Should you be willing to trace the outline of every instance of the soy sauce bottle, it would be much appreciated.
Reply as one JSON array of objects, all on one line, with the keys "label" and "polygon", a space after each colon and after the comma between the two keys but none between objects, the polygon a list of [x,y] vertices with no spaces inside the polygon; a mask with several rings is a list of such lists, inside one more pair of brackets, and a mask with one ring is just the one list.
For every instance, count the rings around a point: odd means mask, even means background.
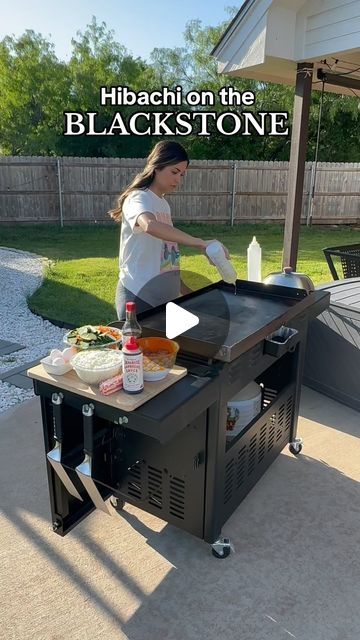
[{"label": "soy sauce bottle", "polygon": [[127,302],[125,307],[126,311],[126,319],[122,328],[123,344],[132,336],[136,338],[140,338],[142,334],[142,330],[140,325],[137,320],[136,313],[136,306],[135,302]]}]

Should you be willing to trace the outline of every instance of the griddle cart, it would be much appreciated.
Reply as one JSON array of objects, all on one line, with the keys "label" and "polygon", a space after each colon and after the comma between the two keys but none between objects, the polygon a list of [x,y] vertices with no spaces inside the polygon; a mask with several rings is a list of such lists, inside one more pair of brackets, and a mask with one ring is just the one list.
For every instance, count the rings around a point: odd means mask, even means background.
[{"label": "griddle cart", "polygon": [[[181,344],[177,363],[187,368],[187,375],[157,396],[132,412],[122,411],[96,397],[92,403],[94,407],[93,436],[93,477],[103,498],[112,497],[113,505],[119,510],[128,502],[210,543],[214,556],[223,558],[230,554],[230,541],[221,537],[222,526],[287,443],[294,454],[300,453],[301,443],[296,434],[301,378],[309,319],[322,312],[328,304],[329,296],[326,292],[316,292],[307,297],[304,291],[237,281],[237,297],[228,285],[217,283],[176,301],[194,313],[197,306],[208,311],[197,326],[176,340]],[[69,493],[49,462],[47,466],[53,528],[58,534],[64,535],[95,508],[74,470],[83,458],[83,423],[82,406],[90,400],[62,387],[62,376],[50,383],[34,379],[35,392],[40,396],[46,453],[54,447],[52,394],[62,392],[62,464],[81,496],[81,501]],[[227,402],[253,379],[263,387],[262,411],[232,441],[226,438]],[[221,309],[212,308],[212,294],[220,288],[224,292],[226,303],[230,311],[229,333],[215,356],[209,359],[209,351],[214,334],[215,313],[222,315]],[[163,335],[164,307],[159,307],[139,316],[145,335]],[[290,328],[286,342],[276,339],[283,326]]]}]

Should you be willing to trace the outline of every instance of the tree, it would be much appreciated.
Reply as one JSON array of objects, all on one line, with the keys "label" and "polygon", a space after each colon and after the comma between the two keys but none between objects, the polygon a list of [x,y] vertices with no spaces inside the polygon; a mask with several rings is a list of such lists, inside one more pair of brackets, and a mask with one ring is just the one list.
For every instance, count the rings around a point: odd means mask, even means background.
[{"label": "tree", "polygon": [[[185,93],[191,89],[212,91],[215,98],[215,107],[196,107],[197,112],[201,109],[215,111],[219,114],[226,111],[236,111],[240,113],[244,109],[240,106],[227,106],[221,104],[218,92],[223,86],[232,86],[240,92],[250,90],[256,94],[256,105],[252,108],[245,108],[246,111],[271,111],[281,104],[281,111],[287,110],[284,104],[289,105],[292,89],[276,85],[261,84],[253,80],[218,74],[216,61],[210,54],[238,9],[228,7],[229,19],[217,26],[203,26],[200,20],[193,20],[187,23],[184,35],[185,47],[172,50],[164,48],[152,50],[151,59],[157,81],[164,85],[173,86],[180,83]],[[279,138],[257,137],[226,136],[216,130],[215,124],[209,124],[209,137],[198,137],[195,132],[186,139],[186,146],[192,158],[225,159],[270,159],[280,149],[287,154],[286,141],[283,137],[279,143]]]},{"label": "tree", "polygon": [[[98,24],[94,15],[91,24],[86,27],[85,33],[77,32],[78,39],[72,39],[73,52],[69,64],[69,69],[71,81],[71,92],[66,107],[66,111],[81,112],[95,112],[99,114],[97,121],[97,131],[109,125],[115,112],[119,109],[125,118],[138,108],[131,107],[100,106],[100,87],[123,86],[129,86],[135,90],[143,88],[143,82],[148,83],[149,79],[147,73],[148,65],[140,58],[135,59],[129,54],[124,46],[115,41],[113,30],[108,30],[105,23]],[[143,154],[144,139],[134,136],[93,137],[76,136],[72,137],[63,137],[60,145],[63,155],[94,156],[135,157]]]},{"label": "tree", "polygon": [[51,155],[56,153],[58,137],[61,133],[63,104],[69,94],[70,82],[67,66],[56,59],[53,45],[31,30],[27,30],[20,38],[6,37],[0,42],[0,91],[2,98],[2,107],[0,113],[0,149],[3,154],[20,155]]},{"label": "tree", "polygon": [[[190,90],[211,90],[216,98],[212,107],[197,106],[196,110],[211,110],[219,114],[225,111],[288,111],[289,134],[285,137],[222,135],[213,124],[209,126],[210,136],[197,136],[197,130],[182,140],[192,158],[247,160],[289,160],[294,87],[261,82],[218,74],[216,62],[211,53],[237,9],[233,7],[228,9],[229,19],[216,26],[203,26],[200,20],[192,20],[185,26],[184,47],[153,49],[149,65],[139,57],[133,58],[123,45],[115,41],[114,32],[94,17],[83,33],[78,32],[72,42],[72,55],[69,63],[58,62],[54,52],[54,46],[40,35],[28,29],[20,38],[6,37],[0,43],[0,88],[2,99],[2,109],[0,113],[0,153],[11,154],[140,157],[146,156],[156,139],[150,136],[63,136],[65,111],[98,113],[97,130],[108,127],[116,111],[120,111],[124,120],[140,109],[136,106],[100,106],[100,86],[126,86],[135,91],[150,91],[181,86],[185,95]],[[325,93],[320,138],[319,160],[334,161],[360,161],[359,137],[360,131],[359,99]],[[256,103],[251,107],[221,105],[218,93],[221,88],[230,85],[241,92],[252,90],[256,96]],[[313,159],[315,154],[320,98],[320,92],[313,91],[309,127],[308,160]],[[182,107],[141,107],[142,111],[189,111],[193,108],[184,102]]]}]

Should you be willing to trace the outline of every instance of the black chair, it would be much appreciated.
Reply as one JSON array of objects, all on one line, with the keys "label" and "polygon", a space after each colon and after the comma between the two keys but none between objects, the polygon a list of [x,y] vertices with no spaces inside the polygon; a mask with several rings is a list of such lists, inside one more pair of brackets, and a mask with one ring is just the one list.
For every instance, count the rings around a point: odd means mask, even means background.
[{"label": "black chair", "polygon": [[[338,280],[339,276],[334,262],[334,258],[340,258],[340,261],[343,273],[342,278],[346,279],[356,277],[360,277],[360,244],[354,244],[345,246],[333,247],[323,249],[325,257],[334,280]],[[338,260],[336,265],[340,266]]]}]

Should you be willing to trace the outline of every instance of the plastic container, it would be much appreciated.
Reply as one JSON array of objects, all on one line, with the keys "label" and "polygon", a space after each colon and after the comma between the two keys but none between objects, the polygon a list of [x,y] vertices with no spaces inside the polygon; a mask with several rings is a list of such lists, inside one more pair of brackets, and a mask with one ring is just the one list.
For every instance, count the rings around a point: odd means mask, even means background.
[{"label": "plastic container", "polygon": [[103,381],[99,385],[99,390],[102,395],[109,395],[118,391],[123,388],[123,377],[121,374],[117,374],[117,375],[113,377]]},{"label": "plastic container", "polygon": [[231,262],[227,259],[223,248],[220,242],[214,241],[209,244],[206,248],[206,253],[216,267],[223,280],[228,283],[235,284],[237,276],[236,272]]},{"label": "plastic container", "polygon": [[123,389],[126,393],[135,394],[142,392],[144,388],[143,369],[143,354],[139,347],[135,337],[131,336],[123,345]]},{"label": "plastic container", "polygon": [[261,386],[254,382],[252,382],[246,386],[227,403],[227,413],[226,434],[228,438],[232,438],[239,434],[253,419],[257,415],[261,412],[262,404],[262,390]]},{"label": "plastic container", "polygon": [[256,282],[261,282],[261,269],[262,253],[261,248],[259,244],[254,236],[247,250],[247,262],[248,280]]}]

